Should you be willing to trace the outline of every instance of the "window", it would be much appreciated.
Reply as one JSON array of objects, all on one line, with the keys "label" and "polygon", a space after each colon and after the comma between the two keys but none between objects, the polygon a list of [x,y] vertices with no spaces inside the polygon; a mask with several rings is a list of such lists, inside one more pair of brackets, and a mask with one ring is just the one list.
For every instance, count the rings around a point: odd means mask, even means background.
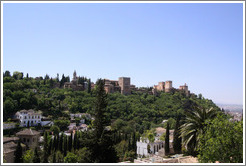
[{"label": "window", "polygon": [[27,142],[29,142],[29,139],[27,139]]},{"label": "window", "polygon": [[29,118],[30,119],[31,119],[30,115]]},{"label": "window", "polygon": [[34,119],[34,116],[32,116],[32,119]]},{"label": "window", "polygon": [[23,142],[26,142],[26,138],[23,138]]},{"label": "window", "polygon": [[35,141],[34,137],[33,139],[33,143]]},{"label": "window", "polygon": [[26,119],[27,119],[26,115],[25,118]]}]

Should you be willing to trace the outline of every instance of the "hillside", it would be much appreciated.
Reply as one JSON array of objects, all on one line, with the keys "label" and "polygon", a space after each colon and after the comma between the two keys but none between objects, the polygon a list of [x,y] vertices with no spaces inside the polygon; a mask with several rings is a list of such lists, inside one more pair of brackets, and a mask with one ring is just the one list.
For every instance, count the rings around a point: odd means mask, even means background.
[{"label": "hillside", "polygon": [[[4,121],[10,118],[18,111],[22,109],[30,109],[41,110],[44,116],[49,117],[54,120],[57,119],[69,119],[69,113],[89,113],[93,115],[95,96],[94,90],[93,88],[89,94],[87,90],[81,91],[74,91],[68,88],[64,89],[62,85],[65,79],[59,80],[59,78],[53,79],[46,75],[45,78],[38,78],[24,77],[18,72],[12,76],[4,74],[3,83],[3,99]],[[133,121],[135,128],[133,128],[141,133],[145,130],[150,128],[151,125],[159,125],[164,119],[168,119],[174,122],[174,120],[179,113],[182,117],[184,112],[184,111],[193,109],[197,107],[201,107],[206,108],[213,107],[218,110],[220,109],[210,100],[196,95],[187,96],[181,92],[175,91],[168,93],[161,92],[157,96],[151,95],[146,92],[141,92],[133,91],[131,95],[124,95],[117,93],[108,94],[108,117],[113,123],[116,119],[120,119],[126,122]],[[67,81],[69,81],[69,77],[65,77]]]}]

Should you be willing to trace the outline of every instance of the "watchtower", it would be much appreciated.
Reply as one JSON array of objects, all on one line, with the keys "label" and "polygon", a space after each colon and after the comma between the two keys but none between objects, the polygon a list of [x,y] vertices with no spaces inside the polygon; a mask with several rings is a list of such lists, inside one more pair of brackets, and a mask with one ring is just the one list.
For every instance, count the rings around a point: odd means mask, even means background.
[{"label": "watchtower", "polygon": [[131,94],[130,83],[130,77],[119,77],[119,85],[121,88],[121,94],[122,94],[126,95]]},{"label": "watchtower", "polygon": [[165,92],[171,92],[172,87],[173,89],[172,85],[172,81],[166,81],[165,84]]}]

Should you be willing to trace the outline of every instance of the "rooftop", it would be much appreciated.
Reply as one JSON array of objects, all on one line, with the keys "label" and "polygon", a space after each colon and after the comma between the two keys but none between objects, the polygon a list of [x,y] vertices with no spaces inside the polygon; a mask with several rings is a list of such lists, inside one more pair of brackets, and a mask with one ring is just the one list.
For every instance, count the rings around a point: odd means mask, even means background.
[{"label": "rooftop", "polygon": [[21,131],[15,134],[18,136],[21,135],[36,135],[40,134],[40,132],[30,129],[26,129]]}]

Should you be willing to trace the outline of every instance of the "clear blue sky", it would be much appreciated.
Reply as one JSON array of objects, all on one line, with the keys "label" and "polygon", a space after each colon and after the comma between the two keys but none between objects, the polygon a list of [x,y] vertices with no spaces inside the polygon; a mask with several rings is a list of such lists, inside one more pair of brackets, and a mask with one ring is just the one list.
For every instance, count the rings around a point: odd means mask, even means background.
[{"label": "clear blue sky", "polygon": [[191,92],[202,93],[205,98],[209,98],[218,103],[235,104],[243,104],[243,4],[144,4],[71,4],[23,4],[3,4],[3,71],[8,70],[12,73],[16,71],[22,71],[32,77],[43,76],[47,73],[52,77],[56,77],[56,73],[68,75],[72,78],[73,71],[76,70],[78,75],[90,77],[94,83],[97,78],[107,78],[116,80],[121,76],[131,77],[131,83],[137,86],[152,86],[160,81],[172,80],[175,88],[187,83]]}]

